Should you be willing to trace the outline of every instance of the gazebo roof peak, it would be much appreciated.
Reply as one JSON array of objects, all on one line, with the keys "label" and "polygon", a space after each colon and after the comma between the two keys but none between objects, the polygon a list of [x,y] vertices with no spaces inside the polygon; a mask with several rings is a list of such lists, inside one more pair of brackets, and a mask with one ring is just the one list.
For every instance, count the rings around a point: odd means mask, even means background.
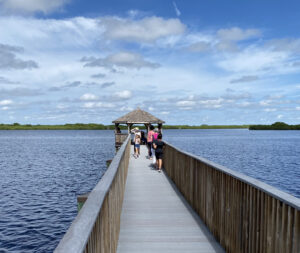
[{"label": "gazebo roof peak", "polygon": [[112,122],[112,123],[127,124],[161,124],[165,123],[164,121],[143,110],[138,107],[136,109],[117,119]]}]

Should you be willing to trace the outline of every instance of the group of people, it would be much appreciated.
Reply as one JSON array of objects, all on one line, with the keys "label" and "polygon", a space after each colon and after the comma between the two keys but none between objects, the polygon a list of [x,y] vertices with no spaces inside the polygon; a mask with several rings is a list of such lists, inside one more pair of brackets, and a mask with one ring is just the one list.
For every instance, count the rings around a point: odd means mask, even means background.
[{"label": "group of people", "polygon": [[147,144],[148,151],[148,155],[147,158],[151,160],[153,165],[159,171],[157,172],[161,172],[162,168],[163,150],[164,143],[162,140],[162,133],[156,128],[154,128],[151,124],[150,129],[150,130],[147,135],[146,139],[145,134],[143,131],[139,131],[137,127],[133,129],[134,135],[134,157],[137,158],[140,156],[140,145],[143,144]]}]

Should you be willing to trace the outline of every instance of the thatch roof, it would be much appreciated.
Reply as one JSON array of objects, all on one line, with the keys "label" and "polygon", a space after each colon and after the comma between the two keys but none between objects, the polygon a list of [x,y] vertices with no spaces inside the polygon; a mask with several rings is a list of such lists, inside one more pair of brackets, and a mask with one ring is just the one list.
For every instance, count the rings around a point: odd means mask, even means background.
[{"label": "thatch roof", "polygon": [[157,118],[151,114],[139,108],[135,109],[137,110],[132,111],[121,117],[113,121],[112,123],[128,124],[159,124],[166,123],[162,120]]}]

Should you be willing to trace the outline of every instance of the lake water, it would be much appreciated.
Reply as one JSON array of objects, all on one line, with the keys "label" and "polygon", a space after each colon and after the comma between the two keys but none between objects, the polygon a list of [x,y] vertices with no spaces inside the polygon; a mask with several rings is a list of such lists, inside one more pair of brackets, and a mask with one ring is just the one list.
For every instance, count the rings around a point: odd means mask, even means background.
[{"label": "lake water", "polygon": [[164,131],[164,138],[168,141],[181,149],[215,162],[231,169],[255,178],[300,198],[300,131],[250,131],[246,129],[230,129],[226,130],[222,129],[210,130],[174,130]]},{"label": "lake water", "polygon": [[[70,225],[77,213],[77,205],[76,196],[90,191],[100,179],[106,168],[105,161],[114,157],[114,138],[113,131],[0,131],[0,252],[52,252]],[[164,139],[182,149],[261,180],[295,196],[300,197],[300,131],[259,131],[237,130],[164,130]]]}]

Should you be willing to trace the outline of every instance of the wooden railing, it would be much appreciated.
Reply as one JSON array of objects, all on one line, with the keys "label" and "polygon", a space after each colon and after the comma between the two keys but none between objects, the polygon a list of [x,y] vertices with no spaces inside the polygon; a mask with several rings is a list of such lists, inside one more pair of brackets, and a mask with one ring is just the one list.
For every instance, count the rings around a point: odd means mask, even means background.
[{"label": "wooden railing", "polygon": [[128,137],[112,161],[109,167],[99,182],[89,195],[78,215],[57,247],[54,252],[59,253],[79,253],[83,252],[90,253],[105,253],[116,252],[120,227],[120,217],[128,168],[130,149],[130,138]]},{"label": "wooden railing", "polygon": [[300,253],[300,199],[294,197],[266,184],[252,178],[226,168],[204,159],[180,150],[171,145],[166,142],[164,158],[164,167],[167,174],[175,184],[190,204],[199,215],[216,238],[221,244],[227,252],[264,252],[277,253],[289,252]]}]

